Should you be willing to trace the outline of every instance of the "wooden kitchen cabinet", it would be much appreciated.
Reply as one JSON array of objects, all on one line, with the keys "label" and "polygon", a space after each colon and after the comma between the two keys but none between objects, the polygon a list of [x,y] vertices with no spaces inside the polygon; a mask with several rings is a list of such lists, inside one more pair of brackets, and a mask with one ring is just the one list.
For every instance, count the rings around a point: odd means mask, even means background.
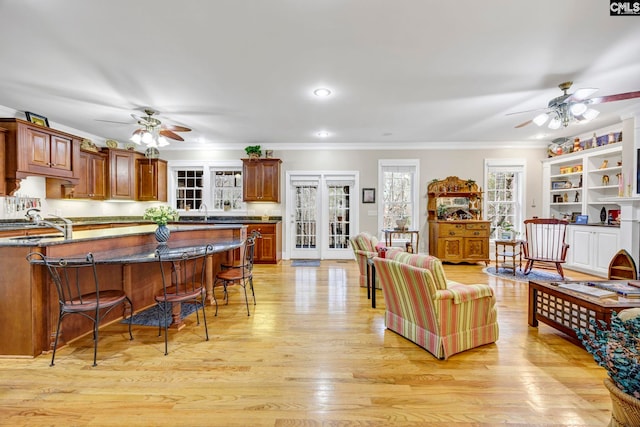
[{"label": "wooden kitchen cabinet", "polygon": [[6,194],[12,194],[19,188],[21,180],[32,175],[54,178],[59,178],[73,184],[78,182],[76,171],[78,166],[80,147],[80,137],[15,118],[0,118],[0,126],[6,129],[5,140],[5,176]]},{"label": "wooden kitchen cabinet", "polygon": [[280,202],[280,166],[282,162],[280,159],[242,159],[243,163],[243,200],[246,202]]},{"label": "wooden kitchen cabinet", "polygon": [[149,159],[140,156],[136,158],[136,166],[137,184],[136,199],[140,201],[167,201],[167,161],[159,159]]},{"label": "wooden kitchen cabinet", "polygon": [[483,260],[487,265],[489,261],[489,241],[490,221],[465,220],[457,221],[448,221],[429,221],[429,236],[430,242],[429,249],[429,253],[437,257],[443,261],[453,263],[468,262],[475,263]]},{"label": "wooden kitchen cabinet", "polygon": [[85,199],[104,200],[107,196],[107,159],[106,154],[97,152],[86,151],[80,150],[79,159],[76,170],[79,180],[77,184],[73,185],[69,185],[59,179],[47,179],[46,188],[46,194],[47,198],[62,198]]},{"label": "wooden kitchen cabinet", "polygon": [[108,163],[107,167],[108,185],[108,198],[118,200],[135,200],[135,159],[136,153],[133,151],[120,149],[104,148],[101,150],[107,154]]},{"label": "wooden kitchen cabinet", "polygon": [[247,224],[247,235],[251,235],[252,231],[256,230],[261,233],[261,238],[256,239],[254,258],[254,262],[257,264],[276,264],[282,259],[282,248],[281,243],[282,237],[281,222],[269,224]]}]

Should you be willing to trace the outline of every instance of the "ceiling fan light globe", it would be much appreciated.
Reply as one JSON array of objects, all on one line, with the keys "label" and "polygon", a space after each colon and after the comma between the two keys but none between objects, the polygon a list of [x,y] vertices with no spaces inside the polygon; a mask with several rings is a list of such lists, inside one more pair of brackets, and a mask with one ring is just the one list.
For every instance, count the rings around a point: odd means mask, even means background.
[{"label": "ceiling fan light globe", "polygon": [[580,88],[572,95],[573,99],[582,100],[592,95],[593,94],[599,90],[596,88]]},{"label": "ceiling fan light globe", "polygon": [[593,109],[589,108],[591,109],[587,109],[582,115],[584,118],[584,120],[589,121],[594,119],[601,113],[597,110]]},{"label": "ceiling fan light globe", "polygon": [[587,106],[585,104],[581,103],[575,103],[571,105],[570,109],[571,113],[575,116],[580,116],[584,114],[587,110]]},{"label": "ceiling fan light globe", "polygon": [[163,136],[159,136],[157,140],[157,143],[158,147],[164,147],[169,145],[169,143],[167,139]]},{"label": "ceiling fan light globe", "polygon": [[130,141],[138,145],[140,145],[141,141],[141,137],[139,133],[135,133],[131,136]]},{"label": "ceiling fan light globe", "polygon": [[153,137],[151,133],[145,131],[142,136],[142,142],[148,145],[153,141]]},{"label": "ceiling fan light globe", "polygon": [[545,124],[548,119],[548,115],[547,113],[544,113],[540,114],[533,119],[533,121],[537,126],[541,126]]},{"label": "ceiling fan light globe", "polygon": [[553,130],[556,130],[560,128],[562,124],[561,120],[557,117],[554,117],[549,123],[548,127]]}]

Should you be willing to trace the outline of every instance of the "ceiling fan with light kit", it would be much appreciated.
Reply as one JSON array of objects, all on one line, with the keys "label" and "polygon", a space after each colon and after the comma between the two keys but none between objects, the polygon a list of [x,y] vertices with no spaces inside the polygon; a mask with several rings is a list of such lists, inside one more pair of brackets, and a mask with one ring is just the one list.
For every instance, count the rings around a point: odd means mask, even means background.
[{"label": "ceiling fan with light kit", "polygon": [[515,126],[515,128],[521,128],[532,123],[541,126],[548,122],[548,127],[553,130],[568,126],[571,122],[584,123],[593,120],[599,115],[599,111],[590,107],[593,105],[635,98],[640,98],[640,91],[629,92],[598,97],[588,98],[599,90],[596,88],[581,88],[572,93],[567,93],[574,82],[568,81],[557,85],[563,92],[563,94],[550,100],[547,107],[533,110],[510,113],[507,115],[520,114],[530,112],[542,111],[533,118]]},{"label": "ceiling fan with light kit", "polygon": [[[133,133],[130,139],[134,144],[147,146],[145,155],[150,158],[156,158],[159,152],[158,148],[169,145],[169,140],[184,141],[184,138],[175,132],[188,132],[192,130],[184,126],[163,124],[161,120],[156,117],[157,111],[150,108],[144,108],[145,116],[132,113],[131,116],[139,127]],[[128,124],[130,123],[107,120],[98,120],[113,123],[117,123]]]}]

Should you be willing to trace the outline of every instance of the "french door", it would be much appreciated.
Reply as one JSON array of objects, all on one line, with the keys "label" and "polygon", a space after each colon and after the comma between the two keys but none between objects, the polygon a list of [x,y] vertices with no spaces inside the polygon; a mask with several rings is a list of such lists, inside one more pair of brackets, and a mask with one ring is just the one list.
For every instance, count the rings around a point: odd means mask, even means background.
[{"label": "french door", "polygon": [[287,229],[289,256],[293,259],[348,259],[352,257],[352,251],[349,242],[350,237],[355,234],[355,218],[357,218],[357,172],[334,174],[336,173],[315,173],[287,172]]}]

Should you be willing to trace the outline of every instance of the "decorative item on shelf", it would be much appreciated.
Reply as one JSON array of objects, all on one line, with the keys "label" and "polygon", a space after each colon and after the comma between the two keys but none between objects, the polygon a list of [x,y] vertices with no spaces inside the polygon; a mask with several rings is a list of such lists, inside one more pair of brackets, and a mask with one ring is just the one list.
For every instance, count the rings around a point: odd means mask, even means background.
[{"label": "decorative item on shelf", "polygon": [[47,118],[43,116],[30,112],[26,111],[25,114],[27,121],[45,127],[49,127],[49,123]]},{"label": "decorative item on shelf", "polygon": [[245,151],[247,155],[248,155],[250,159],[255,159],[260,158],[262,154],[261,147],[260,145],[256,145],[252,146],[249,146],[245,147]]},{"label": "decorative item on shelf", "polygon": [[447,208],[445,205],[441,204],[437,206],[437,215],[438,219],[445,219],[446,217],[447,212]]},{"label": "decorative item on shelf", "polygon": [[602,178],[602,185],[605,186],[609,185],[609,180],[610,180],[608,175],[603,175]]},{"label": "decorative item on shelf", "polygon": [[273,158],[273,150],[265,150],[265,158]]},{"label": "decorative item on shelf", "polygon": [[573,167],[571,166],[562,166],[564,167],[560,167],[560,174],[568,174],[573,172]]},{"label": "decorative item on shelf", "polygon": [[583,184],[583,178],[581,174],[579,177],[578,186],[578,188],[582,188]]},{"label": "decorative item on shelf", "polygon": [[80,148],[86,151],[98,152],[98,147],[89,139],[84,139],[82,140]]},{"label": "decorative item on shelf", "polygon": [[574,202],[579,203],[580,199],[579,201],[579,194],[577,191],[574,198]]},{"label": "decorative item on shelf", "polygon": [[146,208],[142,219],[154,221],[158,226],[155,232],[156,240],[160,243],[166,243],[168,240],[170,235],[170,231],[167,226],[168,221],[174,221],[178,219],[178,212],[170,207],[163,205],[161,206]]},{"label": "decorative item on shelf", "polygon": [[609,391],[612,401],[612,417],[610,426],[640,426],[640,351],[640,324],[639,309],[626,309],[619,313],[613,312],[609,324],[603,321],[590,320],[591,328],[577,329],[575,331],[583,346],[593,357],[600,367],[605,368],[609,377],[603,381]]},{"label": "decorative item on shelf", "polygon": [[563,201],[564,203],[568,203],[569,199],[568,197],[568,193],[565,192],[563,195]]},{"label": "decorative item on shelf", "polygon": [[598,146],[598,142],[597,137],[595,132],[594,131],[591,141],[591,148],[594,148]]},{"label": "decorative item on shelf", "polygon": [[403,217],[402,217],[396,220],[396,222],[397,228],[395,229],[402,231],[407,230],[407,218]]},{"label": "decorative item on shelf", "polygon": [[231,202],[228,200],[224,200],[223,205],[224,212],[225,211],[229,211],[231,208]]},{"label": "decorative item on shelf", "polygon": [[108,148],[112,148],[113,149],[118,148],[118,142],[112,139],[107,139],[109,140],[106,140],[105,144]]},{"label": "decorative item on shelf", "polygon": [[608,160],[605,159],[600,166],[599,169],[604,169],[608,167]]},{"label": "decorative item on shelf", "polygon": [[581,151],[582,149],[582,147],[580,145],[580,140],[579,138],[575,138],[574,141],[573,150],[574,152]]},{"label": "decorative item on shelf", "polygon": [[602,207],[601,211],[600,212],[600,221],[603,225],[606,222],[607,218],[607,212],[605,207]]}]

